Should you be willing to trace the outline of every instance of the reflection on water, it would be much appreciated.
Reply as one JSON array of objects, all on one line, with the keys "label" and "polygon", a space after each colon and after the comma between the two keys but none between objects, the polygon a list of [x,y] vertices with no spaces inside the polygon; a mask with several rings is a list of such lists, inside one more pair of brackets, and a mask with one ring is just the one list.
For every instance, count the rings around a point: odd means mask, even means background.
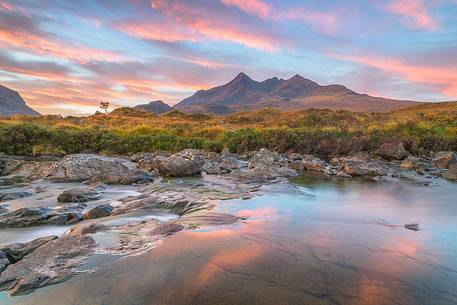
[{"label": "reflection on water", "polygon": [[[13,298],[0,294],[0,304],[127,304],[131,305],[164,304],[339,304],[457,304],[457,185],[444,182],[432,187],[422,187],[400,183],[335,182],[312,177],[305,179],[295,179],[292,184],[279,184],[263,188],[264,195],[253,199],[224,201],[217,209],[248,218],[235,225],[181,232],[163,242],[161,246],[141,256],[128,257],[117,260],[95,256],[87,264],[100,267],[93,273],[79,275],[64,283],[39,290],[31,295]],[[402,226],[407,223],[419,223],[421,230],[417,232],[408,230]]]}]

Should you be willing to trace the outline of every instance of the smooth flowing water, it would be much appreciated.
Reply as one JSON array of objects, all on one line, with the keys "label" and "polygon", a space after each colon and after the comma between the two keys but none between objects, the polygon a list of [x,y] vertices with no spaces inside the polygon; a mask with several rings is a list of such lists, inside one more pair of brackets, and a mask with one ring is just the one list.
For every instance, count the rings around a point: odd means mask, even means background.
[{"label": "smooth flowing water", "polygon": [[[144,254],[120,259],[105,255],[93,256],[83,268],[89,269],[96,267],[93,272],[80,274],[63,283],[41,289],[29,295],[10,298],[6,293],[0,294],[0,303],[5,305],[20,304],[40,305],[47,304],[71,305],[122,304],[134,305],[159,304],[200,304],[205,305],[232,304],[302,304],[409,304],[436,305],[457,304],[457,185],[440,180],[435,186],[427,187],[401,182],[369,183],[358,181],[341,181],[310,177],[293,179],[290,183],[270,185],[262,188],[263,195],[249,200],[232,200],[219,203],[216,210],[246,217],[247,219],[233,225],[181,232],[163,241],[161,245]],[[403,227],[409,223],[419,223],[420,231],[413,231]]]}]

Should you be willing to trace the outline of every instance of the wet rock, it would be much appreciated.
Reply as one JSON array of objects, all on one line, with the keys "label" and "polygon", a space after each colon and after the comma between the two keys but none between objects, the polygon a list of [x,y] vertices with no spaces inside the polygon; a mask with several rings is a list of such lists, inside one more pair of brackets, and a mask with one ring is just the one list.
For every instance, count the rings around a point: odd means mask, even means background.
[{"label": "wet rock", "polygon": [[323,161],[318,158],[316,158],[313,156],[308,155],[308,156],[304,158],[302,162],[305,169],[308,170],[322,172],[324,172],[327,165],[325,161]]},{"label": "wet rock", "polygon": [[343,172],[351,176],[364,176],[365,174],[364,170],[359,165],[359,163],[352,161],[348,162],[346,162],[343,167]]},{"label": "wet rock", "polygon": [[345,178],[352,178],[352,176],[351,175],[346,173],[342,171],[338,171],[340,172],[337,172],[336,176],[338,177]]},{"label": "wet rock", "polygon": [[102,184],[101,186],[91,187],[75,188],[63,191],[57,198],[58,202],[68,203],[72,203],[85,202],[102,198],[103,194],[101,193],[105,188]]},{"label": "wet rock", "polygon": [[375,152],[375,154],[383,158],[390,160],[401,160],[407,157],[409,154],[405,149],[402,142],[400,141],[396,141],[392,142],[386,142],[382,144],[381,145]]},{"label": "wet rock", "polygon": [[0,250],[0,275],[3,272],[10,263],[10,262],[7,256],[4,252]]},{"label": "wet rock", "polygon": [[163,235],[165,236],[174,234],[184,229],[185,227],[182,225],[177,223],[169,222],[165,222],[167,223],[162,223],[158,224],[156,228],[152,231],[152,234],[157,235]]},{"label": "wet rock", "polygon": [[419,158],[411,156],[408,156],[407,158],[400,163],[400,167],[406,169],[415,169],[419,167],[420,163],[420,162]]},{"label": "wet rock", "polygon": [[438,168],[443,169],[447,169],[451,166],[450,165],[457,162],[455,153],[451,151],[442,151],[435,154],[432,160],[432,165]]},{"label": "wet rock", "polygon": [[1,205],[0,206],[0,215],[5,213],[9,212],[9,206],[5,204]]},{"label": "wet rock", "polygon": [[272,152],[265,148],[261,148],[258,152],[253,155],[249,164],[249,168],[263,167],[268,166],[274,165],[278,158],[277,154]]},{"label": "wet rock", "polygon": [[457,163],[452,163],[454,164],[451,164],[446,172],[444,172],[442,176],[446,179],[452,181],[457,182]]},{"label": "wet rock", "polygon": [[151,178],[150,174],[136,168],[136,164],[128,160],[101,156],[90,154],[76,154],[66,156],[59,164],[55,172],[47,179],[57,182],[74,182],[90,180],[114,184],[129,184],[143,181]]},{"label": "wet rock", "polygon": [[193,160],[184,158],[176,155],[169,156],[171,157],[159,156],[155,157],[151,162],[151,168],[156,171],[163,175],[167,176],[178,177],[191,176],[195,175],[200,174],[204,163],[202,159]]},{"label": "wet rock", "polygon": [[81,223],[81,224],[76,225],[71,228],[70,229],[68,234],[72,236],[82,235],[89,234],[93,234],[99,231],[104,230],[109,228],[106,225],[97,223],[88,223],[90,224],[85,223]]},{"label": "wet rock", "polygon": [[12,173],[19,168],[19,167],[22,162],[19,160],[12,159],[7,157],[3,157],[1,158],[0,159],[0,176],[8,175]]},{"label": "wet rock", "polygon": [[95,207],[84,214],[84,219],[92,219],[105,217],[110,216],[113,211],[113,207],[109,204],[102,204]]},{"label": "wet rock", "polygon": [[0,276],[0,290],[9,290],[10,295],[22,295],[30,293],[39,288],[45,286],[59,283],[69,278],[74,275],[78,266],[85,261],[95,245],[95,241],[88,235],[80,236],[65,236],[47,243],[43,246],[39,247],[18,262],[8,266]]},{"label": "wet rock", "polygon": [[419,224],[415,223],[410,223],[412,224],[405,224],[404,227],[409,230],[415,231],[419,231]]},{"label": "wet rock", "polygon": [[192,215],[182,217],[174,221],[175,224],[180,224],[189,227],[211,226],[220,225],[226,225],[236,223],[240,218],[236,216],[228,214],[223,213],[207,212],[199,212],[201,213],[196,213]]},{"label": "wet rock", "polygon": [[59,163],[58,161],[20,161],[18,166],[8,171],[8,175],[0,178],[0,184],[4,184],[9,185],[17,183],[28,182],[49,177],[53,173],[57,167]]},{"label": "wet rock", "polygon": [[14,264],[39,247],[53,240],[57,239],[57,236],[47,236],[49,237],[44,237],[36,239],[26,243],[17,243],[5,246],[0,247],[0,252],[3,252],[7,257],[10,263]]},{"label": "wet rock", "polygon": [[35,226],[46,225],[46,224],[59,225],[78,222],[83,219],[81,213],[77,211],[53,210],[47,207],[41,206],[37,207],[22,208],[5,214],[0,215],[0,228],[15,228]]},{"label": "wet rock", "polygon": [[291,162],[290,161],[289,167],[294,170],[299,171],[303,171],[305,168],[303,162],[300,160],[295,160]]},{"label": "wet rock", "polygon": [[21,191],[19,192],[0,192],[0,202],[8,201],[10,200],[14,200],[22,198],[29,197],[33,195],[33,193],[29,191]]}]

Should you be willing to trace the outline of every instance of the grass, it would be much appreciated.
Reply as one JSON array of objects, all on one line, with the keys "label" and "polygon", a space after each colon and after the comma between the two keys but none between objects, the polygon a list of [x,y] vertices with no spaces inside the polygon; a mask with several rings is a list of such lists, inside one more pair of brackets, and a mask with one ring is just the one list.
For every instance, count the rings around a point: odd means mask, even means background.
[{"label": "grass", "polygon": [[90,151],[109,154],[126,154],[162,150],[174,152],[186,148],[195,148],[218,152],[227,146],[231,151],[240,153],[265,147],[282,152],[293,151],[303,153],[311,153],[324,156],[342,155],[364,150],[373,151],[384,141],[396,139],[402,140],[409,151],[416,154],[426,154],[431,151],[448,150],[457,150],[457,101],[448,103],[426,104],[385,113],[373,113],[321,110],[314,109],[290,112],[282,112],[269,108],[254,112],[242,112],[223,117],[194,114],[190,115],[177,111],[173,111],[159,116],[124,107],[116,110],[109,114],[100,114],[84,117],[45,116],[36,118],[20,116],[0,119],[0,152],[17,155],[58,155]]}]

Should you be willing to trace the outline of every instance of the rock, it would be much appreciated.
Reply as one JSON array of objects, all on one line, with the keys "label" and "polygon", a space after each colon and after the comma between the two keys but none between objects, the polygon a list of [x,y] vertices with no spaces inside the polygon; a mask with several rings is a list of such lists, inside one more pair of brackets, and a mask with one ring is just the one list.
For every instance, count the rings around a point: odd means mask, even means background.
[{"label": "rock", "polygon": [[92,253],[92,249],[95,245],[95,241],[88,235],[80,236],[65,236],[58,239],[47,242],[44,246],[39,247],[18,262],[8,266],[0,276],[0,290],[8,290],[12,296],[28,294],[41,287],[59,283],[71,277],[75,272],[77,267],[87,259],[88,255]]},{"label": "rock", "polygon": [[295,153],[291,153],[288,155],[288,159],[292,160],[293,161],[302,160],[302,158],[303,158],[301,154]]},{"label": "rock", "polygon": [[5,214],[0,215],[0,228],[15,228],[35,226],[45,225],[49,224],[56,225],[60,225],[78,222],[78,221],[82,220],[82,216],[80,212],[76,211],[57,210],[53,210],[47,207],[41,206],[37,207],[22,208]]},{"label": "rock", "polygon": [[142,182],[151,178],[151,174],[136,168],[136,164],[128,160],[123,159],[106,157],[92,154],[77,154],[64,157],[53,174],[48,179],[55,182],[77,182],[90,180],[113,184],[129,184],[138,182]]},{"label": "rock", "polygon": [[251,160],[249,164],[249,168],[261,167],[270,166],[274,164],[277,159],[277,155],[274,153],[265,148],[261,148],[257,153],[255,153]]},{"label": "rock", "polygon": [[180,224],[171,222],[167,222],[165,223],[161,223],[157,225],[157,226],[152,232],[153,235],[165,235],[163,236],[171,235],[184,229],[184,226]]},{"label": "rock", "polygon": [[236,216],[228,214],[223,213],[209,212],[199,212],[191,215],[182,217],[172,222],[178,224],[189,227],[200,226],[205,226],[226,225],[236,223],[240,218]]},{"label": "rock", "polygon": [[448,180],[457,182],[457,163],[454,163],[450,165],[447,171],[443,173],[443,177]]},{"label": "rock", "polygon": [[368,176],[373,177],[386,175],[384,171],[381,167],[376,164],[372,162],[365,162],[367,163],[352,161],[347,161],[343,164],[342,171],[345,173],[352,176]]},{"label": "rock", "polygon": [[8,265],[10,265],[10,262],[7,256],[4,252],[0,250],[0,274],[5,270]]},{"label": "rock", "polygon": [[364,170],[361,167],[358,162],[352,161],[348,161],[350,162],[346,162],[343,166],[343,172],[351,176],[364,176],[365,174]]},{"label": "rock", "polygon": [[29,197],[33,195],[33,193],[29,191],[23,191],[19,192],[15,192],[5,193],[0,192],[0,202],[5,201],[14,200],[22,198]]},{"label": "rock", "polygon": [[103,186],[97,186],[97,187],[81,188],[77,188],[69,189],[64,191],[57,197],[57,201],[67,203],[73,202],[71,203],[85,202],[93,200],[98,200],[103,196],[101,192],[104,188]]},{"label": "rock", "polygon": [[1,205],[0,206],[0,215],[5,213],[9,212],[9,206],[5,204]]},{"label": "rock", "polygon": [[345,178],[349,178],[353,177],[351,175],[346,173],[342,171],[338,171],[340,172],[337,172],[336,176],[338,177]]},{"label": "rock", "polygon": [[25,243],[17,243],[5,246],[0,247],[0,252],[4,252],[11,264],[16,263],[33,251],[37,248],[53,240],[57,239],[57,236],[50,236],[46,237],[38,238],[29,242]]},{"label": "rock", "polygon": [[89,211],[84,214],[84,219],[89,219],[100,218],[110,216],[113,211],[113,207],[109,204],[103,204],[95,207]]},{"label": "rock", "polygon": [[315,171],[324,172],[327,165],[325,161],[320,160],[320,159],[315,157],[311,155],[306,155],[303,159],[302,163],[303,163],[304,168],[307,170]]},{"label": "rock", "polygon": [[401,162],[400,167],[406,169],[414,169],[418,168],[419,164],[419,158],[411,156],[408,156],[406,159]]},{"label": "rock", "polygon": [[407,157],[409,154],[405,149],[402,142],[400,141],[395,141],[393,142],[386,142],[381,145],[375,152],[375,154],[383,158],[390,160],[401,160]]},{"label": "rock", "polygon": [[84,222],[78,225],[76,225],[71,228],[70,229],[68,234],[72,236],[89,234],[93,234],[99,231],[107,229],[108,227],[102,224],[96,223],[92,223],[88,224]]},{"label": "rock", "polygon": [[418,231],[419,231],[419,224],[415,223],[410,223],[412,224],[405,224],[404,227],[409,230]]},{"label": "rock", "polygon": [[455,153],[450,151],[442,151],[435,154],[432,160],[432,165],[439,168],[444,169],[448,169],[451,164],[456,163],[457,163]]},{"label": "rock", "polygon": [[0,158],[0,176],[8,175],[12,173],[19,168],[19,167],[22,162],[19,160],[17,160],[5,157],[1,157],[3,158]]},{"label": "rock", "polygon": [[241,164],[237,158],[235,157],[230,157],[226,156],[228,157],[224,157],[223,161],[218,165],[220,171],[224,171],[228,172],[241,168]]},{"label": "rock", "polygon": [[54,172],[57,167],[59,163],[58,161],[28,161],[22,160],[18,162],[18,166],[16,166],[7,171],[8,176],[2,176],[3,184],[12,184],[20,182],[28,182],[36,180],[45,178],[49,176]]},{"label": "rock", "polygon": [[299,171],[303,171],[305,168],[303,162],[300,160],[295,160],[291,162],[290,161],[289,167],[294,170]]},{"label": "rock", "polygon": [[167,176],[178,177],[191,176],[196,175],[201,173],[204,162],[203,159],[195,158],[197,159],[188,159],[178,155],[173,155],[169,157],[163,156],[158,156],[150,161],[150,168],[158,172],[163,175]]}]

